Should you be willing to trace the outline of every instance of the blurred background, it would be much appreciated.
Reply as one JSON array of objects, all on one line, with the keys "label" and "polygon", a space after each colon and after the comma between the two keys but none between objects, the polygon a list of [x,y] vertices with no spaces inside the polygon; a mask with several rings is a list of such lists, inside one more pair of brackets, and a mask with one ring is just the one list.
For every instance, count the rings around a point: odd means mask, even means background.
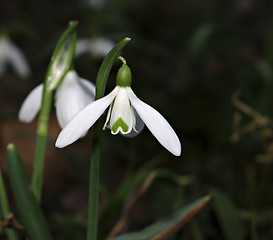
[{"label": "blurred background", "polygon": [[[138,230],[161,218],[165,217],[181,207],[200,197],[211,194],[213,199],[198,215],[171,239],[217,240],[256,239],[273,239],[273,194],[272,187],[273,125],[271,119],[273,111],[273,28],[272,1],[244,0],[223,1],[211,0],[137,0],[133,1],[111,0],[54,1],[50,0],[0,0],[0,35],[5,36],[22,52],[30,68],[30,73],[23,77],[16,73],[10,62],[0,76],[0,165],[4,173],[7,186],[9,186],[5,154],[6,145],[11,142],[16,143],[30,175],[34,153],[37,119],[29,124],[20,123],[17,116],[22,102],[30,91],[43,81],[48,63],[56,43],[70,20],[78,20],[77,34],[79,39],[102,37],[116,43],[125,37],[133,38],[122,53],[131,69],[133,76],[132,88],[139,98],[155,108],[168,120],[181,140],[183,149],[182,156],[174,157],[160,145],[146,127],[136,138],[130,139],[111,135],[109,130],[103,130],[101,152],[100,238],[104,240],[131,201],[135,205],[122,231]],[[53,105],[52,110],[46,159],[42,205],[55,239],[83,239],[85,235],[87,208],[89,156],[91,147],[90,134],[64,150],[53,148],[56,138],[60,130]],[[103,58],[86,53],[75,58],[74,65],[79,75],[95,83],[96,75]],[[110,92],[115,85],[115,75],[121,63],[117,62],[111,72],[105,93]],[[149,180],[149,187],[137,200],[134,194],[141,185]],[[10,192],[10,201],[12,206],[13,198]],[[0,50],[0,63],[3,58]]]}]

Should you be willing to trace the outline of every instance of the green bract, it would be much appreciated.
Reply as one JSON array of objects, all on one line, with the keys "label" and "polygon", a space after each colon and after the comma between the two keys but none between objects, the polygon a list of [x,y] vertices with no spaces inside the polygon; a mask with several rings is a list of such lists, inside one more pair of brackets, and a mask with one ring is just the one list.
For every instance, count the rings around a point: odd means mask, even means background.
[{"label": "green bract", "polygon": [[56,47],[53,53],[46,75],[46,80],[45,84],[48,88],[51,91],[55,90],[61,82],[67,72],[69,71],[74,55],[76,40],[76,33],[75,29],[77,25],[77,21],[70,21],[69,26],[62,36],[58,42]]}]

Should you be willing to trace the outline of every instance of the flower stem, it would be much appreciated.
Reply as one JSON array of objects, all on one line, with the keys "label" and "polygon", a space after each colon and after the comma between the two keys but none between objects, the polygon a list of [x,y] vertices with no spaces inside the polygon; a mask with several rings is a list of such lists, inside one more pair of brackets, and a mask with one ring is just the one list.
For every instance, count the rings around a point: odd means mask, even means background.
[{"label": "flower stem", "polygon": [[99,180],[100,158],[99,137],[98,131],[99,127],[98,128],[99,123],[97,123],[94,127],[93,140],[91,157],[90,162],[90,166],[89,187],[89,206],[88,211],[87,240],[97,240],[98,218],[99,200],[98,202],[99,196]]},{"label": "flower stem", "polygon": [[[100,132],[102,128],[102,124],[100,120],[93,126],[93,137],[91,159],[90,165],[89,188],[88,213],[87,236],[87,240],[97,240],[98,231],[97,233],[98,225],[98,212],[99,206],[98,202],[99,196],[99,177],[100,155],[99,140],[100,136]],[[131,39],[129,38],[125,38],[119,42],[108,54],[105,58],[101,65],[97,76],[96,85],[96,95],[95,99],[97,100],[103,97],[107,80],[111,69],[116,58],[119,53],[127,44]]]},{"label": "flower stem", "polygon": [[36,145],[34,161],[32,180],[32,189],[36,198],[39,203],[41,196],[41,191],[43,176],[44,161],[47,136],[48,128],[48,124],[51,106],[52,102],[52,98],[53,92],[48,90],[45,86],[44,90],[41,109],[39,117],[37,132],[36,141]]},{"label": "flower stem", "polygon": [[122,56],[118,56],[117,59],[121,60],[124,65],[128,64],[126,62],[126,61]]},{"label": "flower stem", "polygon": [[[37,132],[36,141],[36,147],[35,151],[33,171],[32,180],[31,186],[35,197],[40,202],[41,195],[41,191],[43,176],[44,162],[49,118],[52,101],[53,92],[63,79],[65,75],[69,70],[70,67],[73,60],[74,53],[76,41],[76,35],[75,28],[78,22],[72,21],[66,30],[62,35],[57,44],[54,51],[45,76],[44,85],[41,108],[39,116]],[[68,47],[66,46],[67,42],[69,43]]]}]

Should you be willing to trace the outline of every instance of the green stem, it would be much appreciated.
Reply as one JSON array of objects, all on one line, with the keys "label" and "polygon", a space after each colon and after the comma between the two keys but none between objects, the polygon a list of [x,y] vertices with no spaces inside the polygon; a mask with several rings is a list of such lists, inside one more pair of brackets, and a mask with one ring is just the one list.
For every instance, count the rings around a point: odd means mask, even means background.
[{"label": "green stem", "polygon": [[[3,179],[2,174],[0,169],[0,203],[2,210],[4,218],[10,213],[10,211],[9,207],[6,193]],[[17,240],[17,236],[15,231],[14,230],[14,229],[7,228],[7,235],[9,240]],[[5,223],[7,223],[7,221],[5,218]]]},{"label": "green stem", "polygon": [[[41,191],[43,176],[44,163],[46,143],[47,137],[49,116],[52,103],[53,92],[63,79],[65,75],[69,70],[71,63],[73,59],[75,46],[76,42],[76,36],[75,27],[77,26],[77,22],[71,21],[67,29],[62,35],[56,46],[54,51],[45,77],[41,108],[39,116],[36,141],[36,147],[35,151],[33,171],[32,180],[32,188],[35,198],[40,202],[41,195]],[[67,40],[69,40],[69,45],[67,50],[66,47]]]},{"label": "green stem", "polygon": [[41,191],[43,176],[44,163],[45,153],[46,144],[48,128],[48,124],[51,106],[52,102],[52,98],[53,92],[46,89],[45,87],[44,90],[41,109],[39,117],[37,132],[36,141],[36,145],[34,161],[32,180],[32,184],[31,182],[33,192],[35,196],[39,203],[41,196]]},{"label": "green stem", "polygon": [[94,131],[91,157],[90,162],[90,166],[89,187],[89,205],[88,212],[87,239],[90,240],[97,240],[98,218],[98,211],[99,205],[98,201],[99,197],[99,180],[100,158],[99,136],[98,132],[99,127],[99,123],[97,123],[94,127]]},{"label": "green stem", "polygon": [[[93,127],[93,137],[92,150],[90,164],[89,192],[88,209],[87,239],[88,240],[97,240],[98,218],[98,212],[99,206],[98,202],[99,196],[99,177],[100,155],[99,140],[102,127],[100,119]],[[108,54],[105,58],[101,65],[97,76],[96,85],[96,100],[103,97],[107,80],[111,69],[115,60],[116,60],[117,56],[121,50],[125,47],[130,40],[130,38],[125,38],[119,42]]]}]

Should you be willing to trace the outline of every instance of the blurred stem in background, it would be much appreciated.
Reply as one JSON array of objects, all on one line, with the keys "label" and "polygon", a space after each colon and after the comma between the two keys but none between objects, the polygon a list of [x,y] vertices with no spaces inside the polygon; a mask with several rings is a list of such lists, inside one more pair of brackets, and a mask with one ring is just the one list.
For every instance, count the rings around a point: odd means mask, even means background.
[{"label": "blurred stem in background", "polygon": [[53,92],[61,82],[65,75],[69,70],[73,59],[76,41],[76,36],[75,27],[77,26],[77,22],[70,22],[68,27],[61,37],[57,44],[52,57],[45,77],[41,108],[39,116],[37,131],[36,144],[32,180],[32,189],[36,198],[39,203],[41,196],[41,192],[43,177],[44,161],[49,119],[53,96]]},{"label": "blurred stem in background", "polygon": [[[99,144],[100,132],[102,128],[101,121],[98,121],[93,128],[93,137],[91,157],[90,161],[89,190],[88,215],[87,236],[87,240],[97,240],[98,231],[98,211],[99,207],[98,203],[99,195],[99,179],[100,153]],[[97,76],[96,85],[96,95],[95,99],[98,100],[104,96],[105,88],[110,71],[117,57],[120,52],[127,44],[131,39],[129,38],[125,38],[115,45],[115,46],[107,55],[102,63]]]}]

